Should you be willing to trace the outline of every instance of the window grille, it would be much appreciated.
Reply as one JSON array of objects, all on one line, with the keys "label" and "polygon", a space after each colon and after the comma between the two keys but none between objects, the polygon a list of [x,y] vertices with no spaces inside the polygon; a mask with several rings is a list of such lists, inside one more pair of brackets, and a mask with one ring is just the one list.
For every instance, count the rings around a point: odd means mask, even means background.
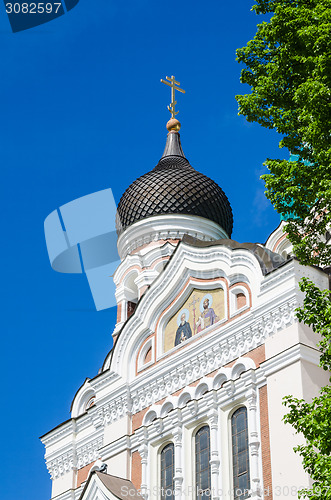
[{"label": "window grille", "polygon": [[164,447],[161,452],[161,500],[174,500],[175,497],[174,492],[174,443],[170,443]]},{"label": "window grille", "polygon": [[208,426],[204,426],[198,430],[195,436],[196,480],[196,496],[197,500],[211,500],[211,484],[210,461],[210,430]]},{"label": "window grille", "polygon": [[235,411],[231,418],[232,434],[232,445],[233,467],[234,500],[242,500],[249,497],[250,480],[249,465],[248,431],[247,420],[247,410],[244,406]]}]

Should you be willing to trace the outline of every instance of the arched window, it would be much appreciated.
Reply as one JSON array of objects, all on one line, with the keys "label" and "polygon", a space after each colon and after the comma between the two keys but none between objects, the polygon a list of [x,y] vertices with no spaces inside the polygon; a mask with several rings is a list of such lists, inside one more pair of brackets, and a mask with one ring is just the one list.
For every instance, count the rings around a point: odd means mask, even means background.
[{"label": "arched window", "polygon": [[210,462],[210,431],[208,426],[204,426],[199,429],[195,436],[196,481],[197,500],[203,500],[207,499],[210,500],[211,496],[211,485]]},{"label": "arched window", "polygon": [[232,432],[232,444],[233,466],[233,476],[234,496],[234,500],[242,500],[248,498],[250,485],[249,462],[248,434],[247,417],[247,410],[245,407],[241,407],[233,413],[231,420]]},{"label": "arched window", "polygon": [[170,443],[164,447],[161,452],[161,500],[174,500],[175,497],[174,492],[174,447],[173,443]]}]

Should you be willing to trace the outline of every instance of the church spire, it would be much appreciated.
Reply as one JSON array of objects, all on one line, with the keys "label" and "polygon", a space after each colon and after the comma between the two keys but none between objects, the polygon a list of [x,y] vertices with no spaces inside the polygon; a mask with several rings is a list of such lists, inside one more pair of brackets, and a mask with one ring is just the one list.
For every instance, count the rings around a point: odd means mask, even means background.
[{"label": "church spire", "polygon": [[179,156],[185,158],[181,145],[180,136],[179,131],[181,127],[180,122],[174,117],[179,113],[175,109],[177,102],[175,99],[175,90],[185,94],[185,90],[179,88],[180,82],[176,81],[173,75],[170,79],[167,75],[166,78],[168,81],[161,79],[161,82],[171,87],[171,103],[167,107],[170,112],[172,117],[167,123],[168,136],[164,152],[162,158],[170,156]]},{"label": "church spire", "polygon": [[176,106],[177,102],[175,99],[175,92],[176,90],[182,93],[183,93],[187,92],[179,87],[180,83],[176,81],[174,76],[170,76],[172,77],[170,79],[167,75],[165,80],[161,79],[161,82],[171,87],[171,100],[172,98],[170,105],[166,106],[171,113],[173,120],[178,113],[178,111],[175,111],[175,104]]}]

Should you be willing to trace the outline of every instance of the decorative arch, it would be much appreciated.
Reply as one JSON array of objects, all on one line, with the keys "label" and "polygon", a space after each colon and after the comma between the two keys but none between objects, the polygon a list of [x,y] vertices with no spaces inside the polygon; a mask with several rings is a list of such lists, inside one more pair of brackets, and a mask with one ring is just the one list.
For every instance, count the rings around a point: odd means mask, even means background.
[{"label": "decorative arch", "polygon": [[230,296],[230,318],[241,312],[251,307],[251,292],[249,287],[250,286],[243,282],[237,282],[232,285],[229,292]]},{"label": "decorative arch", "polygon": [[188,402],[192,400],[192,395],[187,391],[185,391],[179,396],[178,401],[178,407],[181,408],[185,407],[186,406]]},{"label": "decorative arch", "polygon": [[72,405],[71,414],[72,418],[75,418],[87,411],[92,405],[91,403],[95,404],[95,400],[96,396],[95,391],[91,385],[88,378],[79,390],[75,396]]},{"label": "decorative arch", "polygon": [[142,345],[138,353],[137,358],[137,373],[150,366],[155,363],[154,350],[154,336],[148,338]]},{"label": "decorative arch", "polygon": [[151,424],[153,421],[157,419],[159,415],[157,414],[155,406],[154,409],[148,411],[144,417],[142,424],[143,426],[147,426]]},{"label": "decorative arch", "polygon": [[138,301],[139,293],[138,287],[135,281],[139,275],[138,271],[137,269],[133,269],[127,273],[123,280],[123,285],[125,298],[127,302],[131,302],[135,303]]},{"label": "decorative arch", "polygon": [[162,406],[160,414],[161,418],[165,417],[168,413],[174,409],[174,406],[172,402],[170,401],[166,401]]},{"label": "decorative arch", "polygon": [[195,399],[197,399],[201,397],[207,392],[209,391],[209,387],[207,382],[203,381],[205,382],[201,382],[197,387],[195,391]]},{"label": "decorative arch", "polygon": [[[181,282],[181,288],[174,297],[172,302],[159,318],[156,326],[157,338],[157,357],[159,358],[165,353],[179,346],[184,342],[190,342],[194,336],[205,330],[212,329],[214,325],[227,321],[228,284],[226,278],[222,276],[199,278],[188,275],[184,287]],[[205,313],[202,303],[208,300],[208,309],[210,312],[205,318],[201,319]],[[182,332],[180,326],[185,322],[188,326],[183,325]],[[222,274],[219,269],[216,274]],[[182,319],[185,314],[185,320]]]},{"label": "decorative arch", "polygon": [[238,359],[235,364],[232,368],[231,373],[231,379],[234,380],[240,377],[245,371],[256,368],[256,366],[253,360],[252,359],[247,357],[248,358],[238,358]]},{"label": "decorative arch", "polygon": [[229,369],[223,369],[223,371],[217,374],[213,380],[213,389],[217,390],[222,387],[223,384],[229,379],[230,371]]}]

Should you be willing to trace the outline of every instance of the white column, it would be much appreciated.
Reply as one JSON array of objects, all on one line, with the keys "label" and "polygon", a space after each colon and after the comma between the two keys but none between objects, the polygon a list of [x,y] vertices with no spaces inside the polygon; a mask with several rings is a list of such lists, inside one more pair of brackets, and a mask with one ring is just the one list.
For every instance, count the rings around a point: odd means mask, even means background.
[{"label": "white column", "polygon": [[178,426],[174,433],[174,449],[175,471],[174,481],[175,489],[175,496],[176,500],[181,500],[182,498],[183,473],[182,466],[182,455],[183,451],[182,440],[182,429]]},{"label": "white column", "polygon": [[251,387],[246,394],[248,405],[248,436],[250,455],[250,480],[252,493],[250,498],[258,500],[261,499],[261,484],[259,472],[259,451],[260,445],[259,436],[257,428],[257,395],[255,387]]},{"label": "white column", "polygon": [[148,496],[147,483],[147,472],[148,452],[148,448],[147,444],[142,444],[139,448],[138,450],[141,457],[142,471],[141,492],[143,497],[147,500]]},{"label": "white column", "polygon": [[219,491],[219,474],[220,466],[219,451],[220,447],[219,428],[219,418],[217,406],[216,406],[208,413],[208,420],[210,428],[210,455],[211,477],[211,481],[212,499],[217,500],[220,498]]}]

